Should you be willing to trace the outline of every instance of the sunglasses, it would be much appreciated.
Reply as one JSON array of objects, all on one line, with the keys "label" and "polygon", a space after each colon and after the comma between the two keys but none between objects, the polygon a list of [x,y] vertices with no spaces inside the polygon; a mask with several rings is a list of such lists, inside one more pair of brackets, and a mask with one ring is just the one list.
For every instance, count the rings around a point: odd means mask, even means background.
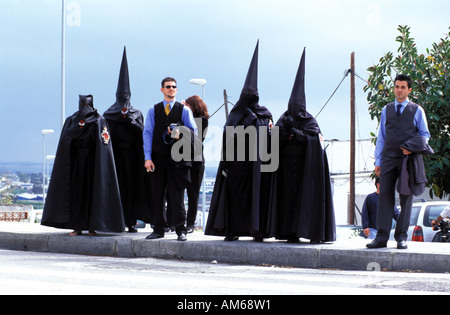
[{"label": "sunglasses", "polygon": [[169,85],[165,86],[166,89],[170,89],[171,88],[175,89],[178,87],[175,85]]}]

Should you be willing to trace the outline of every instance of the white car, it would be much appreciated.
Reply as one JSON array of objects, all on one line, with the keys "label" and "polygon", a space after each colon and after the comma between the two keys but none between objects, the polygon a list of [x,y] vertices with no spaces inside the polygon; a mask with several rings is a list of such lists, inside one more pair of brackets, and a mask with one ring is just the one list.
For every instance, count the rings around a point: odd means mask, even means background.
[{"label": "white car", "polygon": [[[408,230],[408,237],[407,241],[428,242],[432,242],[433,238],[437,231],[434,231],[431,225],[431,221],[437,218],[441,213],[445,207],[450,205],[450,201],[429,201],[427,202],[417,202],[413,203],[409,229]],[[395,231],[391,231],[391,239],[393,239],[393,232]]]}]

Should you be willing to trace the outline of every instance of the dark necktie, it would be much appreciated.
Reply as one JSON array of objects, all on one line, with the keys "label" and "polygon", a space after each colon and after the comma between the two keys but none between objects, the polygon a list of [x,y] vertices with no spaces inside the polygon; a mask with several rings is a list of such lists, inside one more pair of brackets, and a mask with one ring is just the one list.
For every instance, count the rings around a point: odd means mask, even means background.
[{"label": "dark necktie", "polygon": [[401,113],[400,110],[400,109],[402,105],[400,104],[398,104],[397,107],[396,113],[397,117],[399,117]]}]

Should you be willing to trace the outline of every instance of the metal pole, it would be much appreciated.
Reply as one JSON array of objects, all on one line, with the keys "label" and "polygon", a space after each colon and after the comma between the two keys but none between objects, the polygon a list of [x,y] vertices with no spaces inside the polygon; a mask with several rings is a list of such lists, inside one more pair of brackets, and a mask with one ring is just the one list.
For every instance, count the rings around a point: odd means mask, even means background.
[{"label": "metal pole", "polygon": [[65,0],[62,0],[62,28],[61,55],[61,128],[62,130],[65,120]]},{"label": "metal pole", "polygon": [[43,172],[42,170],[43,174],[42,176],[43,180],[42,184],[43,186],[43,209],[45,205],[45,133],[42,133],[43,137]]},{"label": "metal pole", "polygon": [[349,209],[348,207],[349,215],[349,224],[355,224],[355,54],[356,53],[352,52],[351,57],[351,94],[350,101],[351,111],[350,142],[350,192]]},{"label": "metal pole", "polygon": [[225,88],[223,92],[224,96],[224,101],[225,111],[226,121],[228,118],[228,99],[226,90]]}]

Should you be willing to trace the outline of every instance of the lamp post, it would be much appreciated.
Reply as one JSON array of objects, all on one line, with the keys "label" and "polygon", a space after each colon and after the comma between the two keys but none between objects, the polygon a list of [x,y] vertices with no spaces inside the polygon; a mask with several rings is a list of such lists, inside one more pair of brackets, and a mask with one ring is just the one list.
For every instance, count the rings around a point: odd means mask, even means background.
[{"label": "lamp post", "polygon": [[[206,204],[206,195],[205,180],[205,176],[206,172],[204,170],[202,185],[202,191],[203,189],[202,197],[202,230],[204,233],[206,223],[205,216],[206,210],[205,212]],[[190,82],[191,84],[200,85],[202,88],[202,100],[205,101],[205,97],[204,86],[206,85],[207,81],[204,79],[191,79]],[[202,132],[201,130],[198,132]],[[203,135],[200,136],[203,137]]]},{"label": "lamp post", "polygon": [[43,129],[41,132],[43,136],[43,175],[42,173],[43,179],[43,207],[45,204],[45,162],[46,158],[45,151],[45,135],[48,135],[54,133],[54,130],[50,129]]}]

